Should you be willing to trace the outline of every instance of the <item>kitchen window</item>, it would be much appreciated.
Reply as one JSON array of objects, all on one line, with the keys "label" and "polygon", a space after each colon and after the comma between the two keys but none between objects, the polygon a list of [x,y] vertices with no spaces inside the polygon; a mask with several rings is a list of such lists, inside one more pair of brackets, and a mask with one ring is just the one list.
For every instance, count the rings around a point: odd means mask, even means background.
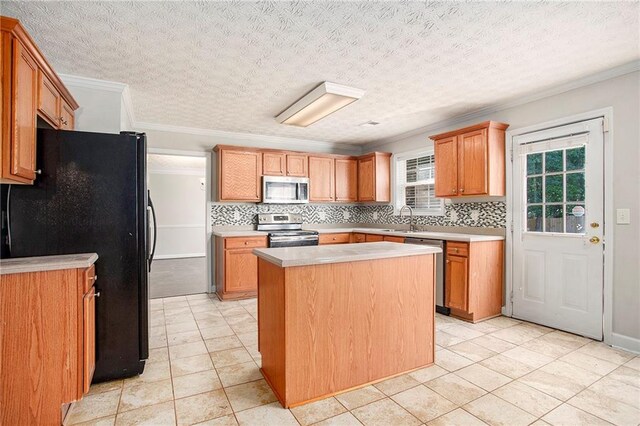
[{"label": "kitchen window", "polygon": [[400,208],[405,205],[411,206],[415,215],[444,215],[444,200],[435,197],[435,159],[433,149],[425,150],[397,155],[395,159],[395,214],[399,214]]}]

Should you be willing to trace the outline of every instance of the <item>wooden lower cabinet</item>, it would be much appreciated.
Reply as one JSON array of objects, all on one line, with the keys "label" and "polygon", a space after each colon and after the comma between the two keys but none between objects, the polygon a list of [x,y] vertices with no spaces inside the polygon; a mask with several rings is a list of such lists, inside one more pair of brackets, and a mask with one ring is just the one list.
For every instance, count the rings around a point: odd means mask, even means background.
[{"label": "wooden lower cabinet", "polygon": [[383,241],[399,243],[403,243],[405,242],[405,238],[404,237],[390,236],[384,236],[383,239]]},{"label": "wooden lower cabinet", "polygon": [[216,293],[221,300],[238,299],[253,297],[257,295],[258,269],[257,257],[252,253],[254,248],[267,247],[267,237],[236,237],[230,238],[216,237],[215,247],[216,271]]},{"label": "wooden lower cabinet", "polygon": [[93,267],[87,269],[69,269],[0,275],[0,358],[0,424],[7,425],[37,424],[42,425],[60,425],[68,404],[82,398],[89,388],[95,367],[95,274]]},{"label": "wooden lower cabinet", "polygon": [[365,237],[365,242],[375,242],[384,241],[384,237],[383,235],[373,234],[366,234]]},{"label": "wooden lower cabinet", "polygon": [[354,243],[362,243],[366,242],[366,235],[368,234],[358,233],[353,233],[351,236],[351,242]]},{"label": "wooden lower cabinet", "polygon": [[333,233],[331,234],[323,234],[319,235],[319,245],[330,244],[342,244],[351,242],[351,233]]},{"label": "wooden lower cabinet", "polygon": [[504,241],[487,241],[466,243],[456,242],[447,242],[445,252],[446,261],[445,268],[445,306],[451,308],[451,315],[469,321],[475,322],[500,315],[503,303],[503,289]]}]

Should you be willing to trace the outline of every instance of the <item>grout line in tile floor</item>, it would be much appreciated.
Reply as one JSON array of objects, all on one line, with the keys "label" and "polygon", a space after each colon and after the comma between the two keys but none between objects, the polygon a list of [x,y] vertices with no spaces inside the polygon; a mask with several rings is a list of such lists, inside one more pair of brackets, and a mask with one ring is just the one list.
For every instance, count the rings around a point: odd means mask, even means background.
[{"label": "grout line in tile floor", "polygon": [[[208,424],[282,424],[308,424],[309,418],[319,423],[347,420],[353,424],[372,424],[385,419],[397,424],[448,424],[473,421],[499,424],[504,413],[487,408],[496,404],[513,415],[510,424],[559,423],[588,424],[589,420],[638,425],[640,421],[640,395],[637,406],[625,403],[625,395],[617,400],[606,394],[599,395],[594,385],[612,378],[611,374],[625,367],[616,377],[629,381],[613,381],[618,386],[628,386],[632,395],[640,394],[640,359],[632,354],[609,348],[603,344],[541,326],[503,317],[477,324],[471,324],[436,314],[437,351],[442,354],[433,366],[418,371],[430,371],[437,375],[421,381],[413,377],[414,372],[368,386],[377,393],[372,399],[348,405],[346,395],[364,395],[366,391],[358,390],[289,410],[282,409],[270,390],[253,396],[252,403],[234,407],[231,402],[235,398],[228,392],[233,387],[264,382],[263,378],[252,380],[259,365],[260,358],[247,334],[256,332],[256,300],[222,302],[203,294],[155,300],[151,302],[150,353],[146,374],[140,378],[120,382],[117,406],[95,420],[85,413],[92,408],[92,396],[106,394],[93,385],[98,390],[73,407],[68,424],[89,420],[103,424],[127,424],[121,415],[160,415],[143,410],[152,406],[158,408],[169,401],[143,400],[154,395],[142,395],[138,405],[123,406],[124,390],[136,385],[170,380],[173,412],[171,424],[180,424],[179,402],[220,390],[225,399],[225,414],[203,420]],[[545,368],[576,352],[578,359],[568,360],[573,372],[581,374],[562,398],[554,387],[536,386],[521,380],[532,374],[553,375],[561,382],[570,380],[548,372]],[[217,383],[205,386],[207,390],[193,389],[177,399],[176,377],[202,374],[211,371],[217,376]],[[546,398],[549,403],[534,414],[510,393],[517,386],[524,387],[530,398]],[[175,360],[207,355],[210,363],[205,371],[201,365],[176,376]],[[437,384],[445,379],[454,381],[466,394],[466,398],[460,399]],[[508,371],[493,364],[493,369],[482,362],[501,356],[509,367],[525,366],[520,372]],[[214,361],[213,353],[241,349],[248,354],[251,361],[240,355]],[[200,343],[205,346],[206,354],[195,351],[171,351],[171,346]],[[593,402],[594,394],[612,407],[613,414],[601,412]],[[168,377],[161,371],[157,379],[149,366],[163,362],[168,364]],[[206,330],[226,326],[232,334],[222,336],[227,330],[205,340]],[[416,394],[424,396],[425,391],[434,400],[432,405],[415,402]],[[216,340],[225,348],[211,352],[206,342],[211,340],[212,349]],[[250,363],[253,367],[233,372],[229,367]],[[253,413],[260,416],[256,423],[247,423]],[[330,405],[330,412],[321,412],[323,402]],[[197,341],[187,335],[197,330]],[[581,404],[576,398],[588,391]],[[195,328],[179,325],[194,322]],[[394,409],[396,417],[383,410]],[[223,375],[230,384],[226,385],[221,381]],[[479,345],[481,337],[490,340]],[[232,336],[237,342],[225,343]],[[503,355],[516,348],[519,352]],[[522,363],[523,358],[532,364]],[[452,382],[442,382],[448,387]],[[564,339],[566,346],[559,344]]]}]

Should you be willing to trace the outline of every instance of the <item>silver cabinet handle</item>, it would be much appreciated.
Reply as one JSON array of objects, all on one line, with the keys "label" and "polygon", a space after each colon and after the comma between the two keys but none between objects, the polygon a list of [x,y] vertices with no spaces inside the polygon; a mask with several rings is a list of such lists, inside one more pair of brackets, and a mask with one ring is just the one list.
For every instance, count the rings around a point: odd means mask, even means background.
[{"label": "silver cabinet handle", "polygon": [[94,274],[93,279],[94,282],[97,281],[98,276],[96,274],[95,276]]},{"label": "silver cabinet handle", "polygon": [[100,292],[96,292],[94,295],[95,298],[100,297],[101,293]]},{"label": "silver cabinet handle", "polygon": [[42,174],[42,170],[41,169],[38,169],[34,170],[34,173],[38,175],[41,175]]}]

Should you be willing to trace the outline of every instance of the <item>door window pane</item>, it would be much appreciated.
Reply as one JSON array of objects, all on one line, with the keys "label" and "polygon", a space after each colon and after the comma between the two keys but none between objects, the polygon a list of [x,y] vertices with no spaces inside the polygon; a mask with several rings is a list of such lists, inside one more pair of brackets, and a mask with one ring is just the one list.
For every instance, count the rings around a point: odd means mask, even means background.
[{"label": "door window pane", "polygon": [[584,169],[585,159],[585,148],[583,145],[582,147],[571,149],[566,150],[566,170],[580,170]]},{"label": "door window pane", "polygon": [[564,231],[563,226],[564,226],[563,205],[545,205],[545,232],[557,232],[561,233]]},{"label": "door window pane", "polygon": [[540,205],[537,206],[529,206],[527,210],[527,221],[526,219],[527,227],[527,231],[532,232],[543,232],[542,211],[543,207]]},{"label": "door window pane", "polygon": [[584,205],[568,204],[566,212],[566,233],[574,233],[585,234],[585,210]]},{"label": "door window pane", "polygon": [[564,150],[558,150],[556,151],[550,151],[545,153],[545,172],[549,173],[556,172],[560,172],[564,170],[563,161],[563,154]]},{"label": "door window pane", "polygon": [[542,196],[543,192],[542,185],[542,176],[535,177],[531,177],[527,178],[527,203],[542,203]]},{"label": "door window pane", "polygon": [[527,175],[533,175],[542,173],[542,153],[538,153],[534,154],[527,154]]},{"label": "door window pane", "polygon": [[564,194],[563,175],[549,175],[545,176],[545,202],[552,203],[563,202],[564,198]]},{"label": "door window pane", "polygon": [[573,202],[584,201],[585,195],[585,176],[584,172],[580,172],[576,173],[566,173],[566,187],[567,195],[566,202]]}]

